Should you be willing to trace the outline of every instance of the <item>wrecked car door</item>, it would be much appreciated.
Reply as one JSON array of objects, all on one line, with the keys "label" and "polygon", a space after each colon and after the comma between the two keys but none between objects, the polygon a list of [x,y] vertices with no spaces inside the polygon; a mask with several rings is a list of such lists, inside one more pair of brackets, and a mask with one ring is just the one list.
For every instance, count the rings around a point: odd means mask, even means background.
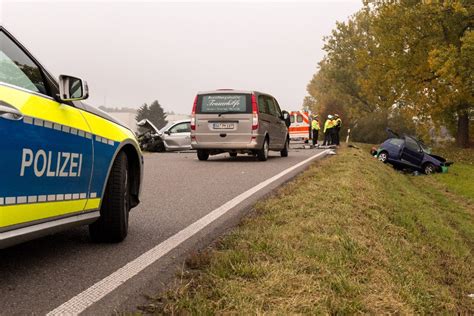
[{"label": "wrecked car door", "polygon": [[408,136],[405,136],[405,144],[402,151],[401,156],[401,161],[404,163],[418,167],[420,166],[424,156],[424,152],[423,151],[416,140]]},{"label": "wrecked car door", "polygon": [[175,125],[170,128],[166,133],[167,134],[164,139],[165,144],[168,149],[189,149],[191,144],[191,138],[190,132],[191,134],[190,122],[183,122]]}]

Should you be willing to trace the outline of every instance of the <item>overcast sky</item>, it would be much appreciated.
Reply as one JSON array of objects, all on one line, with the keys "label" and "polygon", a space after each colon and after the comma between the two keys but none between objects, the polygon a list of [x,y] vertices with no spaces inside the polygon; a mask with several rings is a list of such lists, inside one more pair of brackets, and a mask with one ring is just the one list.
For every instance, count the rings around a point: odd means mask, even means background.
[{"label": "overcast sky", "polygon": [[190,112],[196,91],[224,88],[231,88],[263,91],[274,95],[285,110],[299,109],[306,94],[306,87],[323,55],[323,36],[330,34],[337,21],[344,21],[362,6],[360,0],[288,2],[235,2],[223,1],[217,2],[83,1],[20,1],[0,0],[0,22],[30,50],[53,75],[67,74],[81,77],[88,81],[90,92],[88,103],[98,106],[137,107],[157,98],[167,111],[186,114]]}]

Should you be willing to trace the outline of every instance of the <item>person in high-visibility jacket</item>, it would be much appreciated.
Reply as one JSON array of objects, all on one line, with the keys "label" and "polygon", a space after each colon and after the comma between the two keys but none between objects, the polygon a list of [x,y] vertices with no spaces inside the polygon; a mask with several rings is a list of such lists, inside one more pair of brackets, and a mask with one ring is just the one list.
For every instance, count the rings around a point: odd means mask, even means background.
[{"label": "person in high-visibility jacket", "polygon": [[331,145],[333,143],[332,136],[334,125],[333,117],[332,115],[328,115],[326,122],[325,120],[324,129],[324,139],[323,146],[327,145]]},{"label": "person in high-visibility jacket", "polygon": [[317,145],[318,141],[318,136],[320,128],[320,126],[319,121],[317,116],[316,114],[313,118],[311,125],[312,133],[312,142],[313,146]]},{"label": "person in high-visibility jacket", "polygon": [[339,116],[338,114],[333,115],[335,116],[334,137],[333,143],[338,146],[339,146],[339,138],[340,130],[342,125],[342,121]]}]

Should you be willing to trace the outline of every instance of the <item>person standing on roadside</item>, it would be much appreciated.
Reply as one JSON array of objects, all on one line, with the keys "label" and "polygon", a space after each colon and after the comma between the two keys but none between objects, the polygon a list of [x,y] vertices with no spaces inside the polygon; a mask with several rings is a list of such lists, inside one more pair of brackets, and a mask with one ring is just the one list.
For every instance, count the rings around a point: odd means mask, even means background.
[{"label": "person standing on roadside", "polygon": [[324,139],[323,146],[330,145],[332,144],[333,123],[333,117],[332,115],[328,115],[327,119],[324,124]]},{"label": "person standing on roadside", "polygon": [[312,135],[312,142],[313,146],[316,146],[318,143],[318,136],[320,128],[320,126],[317,115],[314,115],[311,123]]},{"label": "person standing on roadside", "polygon": [[333,143],[338,146],[339,146],[340,140],[340,130],[342,125],[342,121],[339,116],[338,114],[333,115],[335,116],[334,136],[334,140]]}]

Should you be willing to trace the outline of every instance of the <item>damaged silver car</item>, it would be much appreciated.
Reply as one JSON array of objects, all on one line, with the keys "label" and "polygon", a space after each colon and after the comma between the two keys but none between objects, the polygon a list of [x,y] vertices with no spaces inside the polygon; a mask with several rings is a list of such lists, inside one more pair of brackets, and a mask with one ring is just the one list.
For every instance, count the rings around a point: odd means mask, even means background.
[{"label": "damaged silver car", "polygon": [[152,152],[178,151],[191,149],[191,131],[190,120],[183,120],[172,122],[160,130],[151,122],[147,118],[137,123],[137,124],[143,132],[138,135],[138,139],[142,150]]}]

